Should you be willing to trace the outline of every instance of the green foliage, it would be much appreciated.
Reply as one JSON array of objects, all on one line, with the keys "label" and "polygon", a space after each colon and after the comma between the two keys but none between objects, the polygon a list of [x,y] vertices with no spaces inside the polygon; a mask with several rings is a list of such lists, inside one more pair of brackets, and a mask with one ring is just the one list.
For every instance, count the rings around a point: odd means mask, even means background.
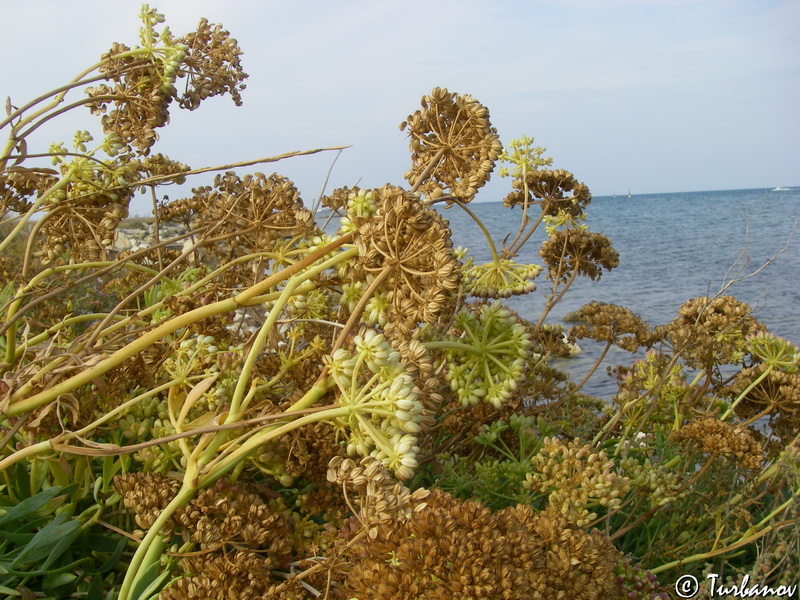
[{"label": "green foliage", "polygon": [[[0,502],[6,509],[0,520],[0,588],[11,594],[13,590],[41,590],[50,598],[68,598],[76,594],[90,598],[101,598],[106,579],[117,567],[127,543],[124,537],[97,526],[98,507],[87,498],[76,498],[79,485],[73,484],[68,486],[54,486],[43,489],[23,499],[16,495],[13,501],[9,494],[0,494]],[[12,479],[7,485],[12,486],[17,482]],[[85,505],[85,510],[76,514]]]},{"label": "green foliage", "polygon": [[472,438],[471,453],[467,455],[452,455],[440,458],[442,472],[437,474],[432,483],[459,498],[466,499],[476,499],[494,510],[499,510],[519,503],[536,506],[541,506],[542,495],[528,490],[522,485],[531,469],[530,459],[538,450],[541,444],[542,432],[550,430],[548,424],[542,420],[537,421],[530,417],[513,415],[506,421],[500,420],[481,426],[479,433]]}]

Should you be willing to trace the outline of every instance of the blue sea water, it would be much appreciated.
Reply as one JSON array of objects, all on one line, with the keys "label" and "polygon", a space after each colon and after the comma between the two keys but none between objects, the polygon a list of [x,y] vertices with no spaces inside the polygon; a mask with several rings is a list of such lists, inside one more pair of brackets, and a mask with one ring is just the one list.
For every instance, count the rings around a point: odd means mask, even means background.
[{"label": "blue sea water", "polygon": [[[589,230],[607,235],[620,255],[620,265],[595,282],[579,276],[562,301],[551,312],[546,322],[557,323],[568,313],[593,300],[625,306],[653,326],[671,322],[683,301],[700,296],[712,296],[722,290],[753,307],[754,313],[772,332],[800,346],[800,289],[797,282],[800,271],[800,188],[778,191],[760,189],[637,195],[594,198],[586,211]],[[458,206],[441,211],[450,222],[455,245],[469,247],[478,262],[489,262],[490,254],[480,230]],[[478,215],[499,245],[506,236],[517,232],[521,209],[506,209],[499,203],[475,203],[469,206]],[[541,313],[550,284],[541,274],[537,280],[539,289],[526,296],[511,298],[508,304],[525,318],[536,321]],[[557,363],[579,379],[586,373],[600,352],[600,345],[588,339],[581,342],[583,351],[577,358]],[[583,391],[608,399],[617,388],[603,366],[592,377]],[[519,255],[519,261],[543,264],[537,253],[545,234],[543,225]],[[605,366],[631,363],[631,355],[618,349],[607,356]]]}]

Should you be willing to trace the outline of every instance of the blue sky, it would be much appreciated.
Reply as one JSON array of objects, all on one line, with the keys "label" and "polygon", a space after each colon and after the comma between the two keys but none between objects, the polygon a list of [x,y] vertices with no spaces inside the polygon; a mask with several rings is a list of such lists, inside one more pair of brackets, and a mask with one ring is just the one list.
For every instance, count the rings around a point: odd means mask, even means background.
[{"label": "blue sky", "polygon": [[[418,107],[419,98],[436,85],[474,96],[488,107],[503,142],[525,133],[547,148],[557,167],[569,169],[597,195],[786,186],[800,186],[800,0],[678,0],[360,1],[163,0],[154,2],[175,34],[190,32],[202,15],[228,28],[244,50],[243,65],[250,76],[241,109],[227,99],[212,99],[192,113],[175,110],[156,150],[196,167],[240,161],[296,150],[336,145],[353,145],[338,159],[328,186],[400,184],[409,163],[406,138],[396,126]],[[0,68],[0,97],[10,96],[17,105],[73,77],[115,42],[136,43],[138,2],[79,1],[1,1],[6,17],[0,23],[0,45],[6,58]],[[279,171],[295,180],[309,204],[318,194],[332,155],[316,155],[258,168]],[[33,141],[43,149],[50,140],[71,139],[74,129],[91,127],[92,119],[65,118]],[[495,175],[477,200],[500,200],[510,184]],[[133,214],[146,214],[148,203],[141,199],[132,206]]]}]

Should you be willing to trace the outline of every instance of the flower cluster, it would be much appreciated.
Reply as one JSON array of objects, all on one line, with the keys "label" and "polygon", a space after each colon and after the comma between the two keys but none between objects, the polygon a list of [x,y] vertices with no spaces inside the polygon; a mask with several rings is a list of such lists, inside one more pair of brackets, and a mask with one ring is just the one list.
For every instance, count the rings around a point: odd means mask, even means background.
[{"label": "flower cluster", "polygon": [[348,217],[357,231],[356,242],[359,252],[352,278],[372,280],[378,277],[385,277],[378,289],[386,298],[386,330],[393,336],[408,337],[419,323],[435,323],[450,316],[455,294],[459,287],[460,277],[459,265],[453,253],[448,225],[435,210],[425,206],[416,195],[394,186],[387,185],[379,189],[353,194],[348,202]]},{"label": "flower cluster", "polygon": [[736,415],[744,419],[757,419],[768,414],[773,420],[773,426],[777,429],[787,429],[793,438],[800,423],[800,375],[779,370],[772,370],[765,364],[758,364],[754,366],[741,369],[734,377],[732,381],[720,391],[721,396],[738,400],[735,409]]},{"label": "flower cluster", "polygon": [[[535,169],[526,171],[524,178],[521,176],[515,179],[512,184],[513,190],[503,200],[505,206],[512,207],[526,202],[539,204],[544,215],[554,216],[561,212],[565,212],[574,217],[581,215],[584,208],[591,202],[591,193],[586,185],[577,181],[572,173],[562,169],[554,170],[543,170]],[[528,194],[526,199],[525,193],[526,189]]]},{"label": "flower cluster", "polygon": [[[120,495],[126,508],[133,511],[136,524],[144,530],[149,530],[160,514],[180,489],[180,483],[156,472],[136,472],[115,476],[114,481],[114,487]],[[170,532],[174,524],[171,523],[168,527]]]},{"label": "flower cluster", "polygon": [[[59,156],[56,161],[62,174],[73,173],[70,182],[52,193],[46,206],[49,213],[45,218],[42,232],[45,238],[38,253],[44,263],[61,261],[68,252],[71,262],[84,262],[105,259],[107,251],[113,246],[115,230],[121,219],[128,217],[128,206],[134,190],[120,187],[120,181],[136,181],[141,166],[137,163],[117,163],[111,166],[99,163],[89,163],[80,158],[64,162]],[[86,152],[85,143],[92,139],[88,132],[80,132],[76,139],[76,152]]]},{"label": "flower cluster", "polygon": [[779,369],[787,373],[794,374],[800,373],[800,349],[789,341],[765,331],[760,331],[746,338],[746,349],[754,359],[767,366]]},{"label": "flower cluster", "polygon": [[681,444],[713,457],[724,457],[739,463],[747,469],[756,471],[761,469],[764,459],[764,452],[762,447],[747,429],[727,423],[716,418],[710,417],[701,420],[692,422],[684,426],[679,430],[670,434],[670,440]]},{"label": "flower cluster", "polygon": [[576,439],[565,444],[562,440],[554,437],[544,438],[542,449],[531,458],[532,472],[526,476],[525,488],[549,495],[547,512],[560,515],[581,528],[597,518],[597,514],[588,509],[598,506],[614,509],[620,507],[621,499],[630,489],[629,478],[616,474],[614,461],[608,457],[604,451],[598,451]]},{"label": "flower cluster", "polygon": [[[310,212],[303,208],[303,203],[293,182],[284,177],[274,173],[268,176],[261,173],[239,177],[233,171],[215,176],[214,185],[193,189],[193,204],[203,207],[197,213],[194,225],[199,228],[207,228],[205,236],[212,238],[227,236],[209,250],[218,256],[228,259],[238,256],[273,249],[278,241],[285,236],[317,233],[317,229]],[[243,267],[252,272],[252,266]]]},{"label": "flower cluster", "polygon": [[257,494],[238,483],[233,484],[222,480],[213,487],[203,490],[184,508],[177,512],[175,518],[185,533],[185,537],[194,542],[203,550],[224,550],[226,546],[246,547],[258,550],[277,564],[290,552],[288,537],[290,525],[287,519],[273,509]]},{"label": "flower cluster", "polygon": [[534,348],[536,355],[558,358],[570,358],[578,355],[581,351],[580,346],[574,342],[574,338],[566,333],[561,324],[548,324],[544,323],[535,329],[532,335],[533,348]]},{"label": "flower cluster", "polygon": [[434,490],[425,498],[426,508],[413,512],[409,519],[379,525],[375,536],[356,549],[344,587],[346,597],[360,600],[379,598],[448,600],[453,597],[522,600],[533,598],[573,598],[577,600],[598,600],[612,597],[616,587],[614,568],[621,557],[609,540],[597,532],[588,533],[574,528],[561,517],[536,513],[529,506],[519,505],[493,513],[478,502],[457,500],[445,492]]},{"label": "flower cluster", "polygon": [[[43,257],[43,262],[56,262],[62,260],[68,252],[71,262],[83,262],[105,259],[109,250],[113,247],[117,228],[121,220],[128,216],[128,207],[138,181],[152,176],[163,175],[175,175],[176,181],[188,167],[161,154],[137,158],[125,155],[112,162],[87,161],[82,156],[68,161],[56,152],[53,161],[59,168],[62,175],[67,178],[67,183],[51,193],[45,205],[48,214],[43,220],[42,234],[45,238],[38,255]],[[84,154],[88,152],[87,145],[93,138],[88,132],[76,132],[74,153]]]},{"label": "flower cluster", "polygon": [[360,191],[360,187],[356,186],[350,187],[346,186],[339,188],[337,188],[327,195],[322,196],[319,203],[332,211],[340,214],[343,209],[348,206],[349,199],[354,195],[358,195]]},{"label": "flower cluster", "polygon": [[10,211],[23,214],[32,206],[31,198],[34,194],[39,197],[57,181],[55,176],[56,172],[51,169],[41,168],[31,168],[16,166],[3,171],[0,175],[0,218]]},{"label": "flower cluster", "polygon": [[[629,367],[617,366],[613,373],[617,380],[618,390],[614,397],[614,403],[622,408],[632,402],[633,407],[625,410],[622,421],[626,426],[633,427],[642,432],[651,432],[658,424],[671,423],[674,419],[675,405],[684,405],[689,401],[687,393],[688,388],[685,371],[680,364],[675,364],[668,355],[655,351],[648,351],[643,359],[636,359]],[[647,404],[637,401],[651,394],[653,399]]]},{"label": "flower cluster", "polygon": [[[196,544],[201,552],[187,554],[177,561],[182,575],[160,595],[166,599],[219,597],[260,598],[276,583],[268,575],[269,570],[283,563],[290,551],[290,522],[257,494],[242,485],[222,481],[197,495],[186,507],[179,509],[167,523],[165,533],[169,538],[179,533],[183,542]],[[141,472],[115,476],[113,485],[122,497],[125,507],[133,511],[136,523],[147,530],[178,491],[180,483],[154,472]],[[230,596],[233,589],[239,594]]]},{"label": "flower cluster", "polygon": [[269,597],[268,593],[277,583],[268,573],[285,562],[291,550],[291,522],[258,495],[240,484],[233,484],[223,481],[214,487],[203,491],[184,508],[177,513],[175,520],[180,523],[185,539],[198,545],[201,551],[181,557],[177,562],[183,575],[161,593],[163,600],[216,597],[250,599]]},{"label": "flower cluster", "polygon": [[536,286],[533,280],[542,270],[541,266],[533,264],[522,264],[509,259],[501,259],[480,265],[472,265],[470,260],[464,265],[463,278],[464,289],[470,295],[483,298],[505,298],[515,295],[524,295],[535,290]]},{"label": "flower cluster", "polygon": [[646,458],[641,462],[632,456],[620,460],[620,469],[629,480],[633,489],[640,493],[646,494],[650,507],[663,506],[685,496],[685,490],[680,481],[680,475],[677,470],[671,470],[664,468],[663,464],[654,464],[650,458]]},{"label": "flower cluster", "polygon": [[619,253],[612,248],[610,239],[603,235],[578,228],[555,230],[547,241],[543,242],[539,253],[548,268],[548,278],[553,281],[566,282],[573,273],[588,277],[594,280],[600,279],[603,269],[610,270],[619,266]]},{"label": "flower cluster", "polygon": [[741,362],[748,349],[747,342],[749,336],[765,330],[765,326],[751,316],[752,307],[730,296],[722,296],[714,298],[701,297],[687,301],[680,307],[678,317],[668,325],[668,338],[681,353],[687,365],[691,367],[708,369],[717,364],[736,364]]},{"label": "flower cluster", "polygon": [[[140,152],[145,154],[158,138],[155,129],[164,126],[169,120],[168,107],[176,93],[174,84],[188,48],[176,42],[167,28],[159,34],[154,27],[164,21],[164,16],[144,5],[140,14],[143,24],[139,35],[147,51],[138,48],[132,49],[124,44],[114,43],[109,51],[103,55],[100,71],[111,85],[103,84],[85,89],[91,100],[89,107],[94,114],[103,115],[101,121],[105,132],[113,136],[116,144],[136,146]],[[106,115],[108,104],[113,104],[114,108]],[[158,51],[153,50],[160,41],[162,45]]]},{"label": "flower cluster", "polygon": [[[352,459],[335,456],[330,460],[327,472],[327,480],[343,487],[346,495],[348,490],[358,494],[360,505],[356,516],[367,527],[396,520],[408,519],[414,511],[423,510],[426,505],[422,501],[430,492],[422,487],[412,492],[401,483],[392,478],[382,463],[371,456],[363,458],[357,463]],[[374,537],[378,532],[373,527],[369,534]]]},{"label": "flower cluster", "polygon": [[168,177],[170,182],[181,184],[185,183],[186,178],[180,174],[190,170],[189,166],[176,160],[173,160],[161,153],[157,153],[138,159],[137,159],[148,177]]},{"label": "flower cluster", "polygon": [[651,573],[643,568],[641,564],[634,564],[630,558],[626,557],[617,564],[615,571],[621,594],[620,597],[629,600],[668,600],[667,594],[663,592],[657,592],[660,587],[657,578]]},{"label": "flower cluster", "polygon": [[503,177],[511,176],[518,179],[525,173],[546,166],[550,166],[553,161],[552,157],[543,157],[546,148],[533,145],[534,139],[523,134],[520,138],[512,139],[504,149],[499,158],[501,162],[510,164],[510,167],[501,167],[498,174]]},{"label": "flower cluster", "polygon": [[241,92],[245,87],[242,81],[249,76],[242,70],[240,61],[241,51],[236,40],[218,24],[211,24],[203,17],[195,31],[188,34],[180,40],[186,49],[183,71],[177,76],[187,78],[187,84],[183,95],[178,98],[181,108],[195,110],[204,99],[218,95],[229,94],[236,105],[242,106]]},{"label": "flower cluster", "polygon": [[413,378],[406,369],[397,350],[392,347],[383,335],[371,330],[366,330],[354,337],[352,351],[341,347],[327,361],[328,371],[336,387],[339,406],[349,408],[347,416],[336,419],[336,427],[348,432],[347,451],[349,455],[372,456],[394,472],[401,479],[409,479],[417,465],[416,456],[418,450],[416,434],[420,431],[424,408]]},{"label": "flower cluster", "polygon": [[612,343],[629,352],[636,352],[640,346],[647,343],[648,327],[641,319],[628,309],[617,305],[594,302],[583,306],[580,310],[581,315],[585,318],[585,323],[572,327],[571,334],[578,339],[588,338],[605,342]]},{"label": "flower cluster", "polygon": [[523,375],[531,344],[529,332],[517,319],[513,313],[498,302],[486,305],[469,305],[456,314],[453,327],[454,332],[439,343],[430,343],[429,347],[442,347],[446,356],[448,367],[446,379],[462,404],[466,405],[486,402],[497,408],[512,397]]},{"label": "flower cluster", "polygon": [[[207,97],[228,93],[237,105],[241,104],[240,90],[244,88],[242,82],[248,75],[242,71],[239,59],[241,52],[237,44],[220,25],[211,26],[205,19],[201,20],[197,30],[182,39],[175,39],[166,27],[160,34],[154,27],[164,21],[164,16],[145,5],[140,15],[144,24],[141,30],[141,40],[144,48],[133,48],[117,43],[104,55],[100,71],[109,83],[87,88],[86,92],[91,100],[89,107],[94,114],[103,115],[101,119],[104,131],[113,137],[115,145],[121,147],[135,146],[141,154],[146,154],[159,137],[155,131],[169,122],[169,105],[176,98],[181,107],[193,110]],[[180,77],[188,77],[185,92],[179,96],[175,83]],[[114,107],[105,114],[110,104]]]},{"label": "flower cluster", "polygon": [[287,598],[274,592],[279,585],[268,574],[272,564],[259,553],[249,550],[240,549],[227,556],[218,553],[189,555],[183,557],[178,561],[183,575],[162,591],[157,597],[161,600],[205,600],[209,598],[224,600],[258,600]]},{"label": "flower cluster", "polygon": [[400,126],[401,130],[408,128],[412,158],[412,168],[404,175],[411,184],[432,199],[442,196],[446,191],[463,202],[469,202],[488,180],[502,149],[496,130],[490,124],[488,109],[470,96],[452,93],[445,89],[436,87],[421,99],[422,108],[411,115]]}]

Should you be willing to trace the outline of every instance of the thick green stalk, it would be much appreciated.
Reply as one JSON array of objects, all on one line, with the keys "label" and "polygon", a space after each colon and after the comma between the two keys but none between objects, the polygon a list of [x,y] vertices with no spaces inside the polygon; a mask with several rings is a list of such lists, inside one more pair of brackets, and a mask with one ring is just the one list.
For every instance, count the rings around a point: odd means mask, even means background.
[{"label": "thick green stalk", "polygon": [[455,203],[471,217],[481,230],[486,240],[495,264],[499,264],[500,260],[497,249],[488,230],[481,220],[462,202],[456,201]]},{"label": "thick green stalk", "polygon": [[[69,392],[99,377],[165,337],[200,320],[245,306],[255,297],[306,268],[338,247],[345,244],[353,236],[348,234],[311,254],[307,257],[254,285],[234,297],[203,306],[174,317],[115,352],[97,364],[52,387],[27,398],[23,398],[21,393],[13,394],[0,405],[0,412],[9,416],[15,416],[35,409],[54,400],[61,394]],[[325,263],[329,265],[351,257],[356,253],[357,249],[350,249],[336,256]]]},{"label": "thick green stalk", "polygon": [[649,570],[654,576],[661,572],[677,567],[681,567],[687,564],[702,561],[706,561],[714,557],[731,553],[758,540],[772,530],[772,525],[750,536],[742,538],[733,544],[704,553],[700,553],[684,558],[664,564]]},{"label": "thick green stalk", "polygon": [[723,421],[730,417],[738,404],[749,394],[752,389],[764,380],[775,367],[770,363],[765,370],[740,394],[727,410],[719,419]]},{"label": "thick green stalk", "polygon": [[132,598],[131,594],[136,585],[137,580],[147,571],[148,567],[160,559],[167,542],[161,532],[176,511],[188,504],[197,492],[198,487],[190,464],[186,472],[183,485],[175,497],[159,515],[139,545],[131,560],[118,596],[118,600],[137,600]]},{"label": "thick green stalk", "polygon": [[[225,474],[246,458],[249,454],[269,441],[275,439],[288,432],[309,424],[347,415],[353,411],[352,407],[334,406],[328,410],[310,414],[288,422],[274,424],[255,434],[227,455],[223,454],[206,464],[199,478],[201,488],[207,487]],[[324,383],[315,385],[303,398],[290,408],[287,412],[293,411],[297,405],[311,406],[330,388],[326,380]]]},{"label": "thick green stalk", "polygon": [[[67,318],[52,326],[43,332],[31,338],[26,339],[24,344],[16,349],[15,355],[13,357],[13,363],[20,359],[28,347],[34,346],[42,343],[46,341],[64,327],[88,321],[94,321],[99,320],[104,317],[107,313],[90,313]],[[124,317],[118,317],[121,319]]]},{"label": "thick green stalk", "polygon": [[[26,284],[18,290],[8,308],[6,321],[9,325],[6,335],[6,362],[11,363],[15,362],[16,350],[16,321],[15,317],[26,295],[31,291],[43,280],[55,274],[72,270],[80,270],[98,267],[106,267],[112,265],[112,261],[97,262],[58,266],[49,268],[37,274]],[[130,263],[122,265],[134,270],[155,274],[153,270],[143,266]],[[29,341],[29,345],[38,343]],[[81,315],[85,321],[86,315]],[[62,324],[54,326],[60,328]],[[51,327],[48,331],[55,329]]]},{"label": "thick green stalk", "polygon": [[[249,381],[250,375],[266,340],[273,328],[278,317],[300,282],[293,277],[286,285],[256,337],[245,360],[231,400],[231,405],[224,423],[229,424],[239,421],[242,415],[242,400]],[[216,433],[203,452],[200,459],[200,465],[204,464],[217,452],[219,448],[227,439],[228,432],[221,431]]]},{"label": "thick green stalk", "polygon": [[470,352],[481,355],[483,353],[482,349],[473,345],[462,342],[447,340],[441,340],[437,341],[423,342],[423,346],[428,349],[450,349]]},{"label": "thick green stalk", "polygon": [[239,377],[231,399],[231,405],[224,423],[231,423],[239,420],[242,415],[241,404],[252,371],[261,351],[279,316],[295,291],[299,282],[292,278],[286,285],[280,296],[271,309],[269,314],[254,340],[242,367],[242,371]]},{"label": "thick green stalk", "polygon": [[35,200],[31,207],[22,217],[19,222],[6,238],[0,242],[0,252],[2,252],[23,229],[45,201],[47,201],[52,194],[66,185],[71,181],[72,177],[79,168],[82,163],[76,161],[66,174],[48,190]]},{"label": "thick green stalk", "polygon": [[21,460],[27,459],[54,449],[52,444],[60,444],[69,440],[83,437],[89,432],[103,424],[118,417],[138,402],[156,395],[182,382],[178,380],[173,380],[130,399],[79,430],[72,432],[65,432],[55,437],[21,449],[8,456],[0,461],[0,473]]},{"label": "thick green stalk", "polygon": [[82,385],[86,384],[121,364],[165,337],[202,319],[234,310],[240,306],[235,299],[226,299],[193,310],[175,317],[118,350],[99,363],[48,389],[27,398],[22,398],[17,394],[12,394],[9,401],[0,407],[3,413],[9,416],[16,416],[37,408],[54,400],[60,395],[71,391]]},{"label": "thick green stalk", "polygon": [[[329,244],[313,252],[303,259],[285,268],[235,296],[234,300],[239,304],[244,306],[249,300],[266,292],[273,287],[311,265],[318,260],[338,248],[354,240],[355,232],[351,232],[333,241]],[[357,252],[354,248],[336,258],[342,260],[354,256]]]},{"label": "thick green stalk", "polygon": [[[183,485],[176,496],[160,514],[140,544],[131,561],[118,597],[119,600],[133,600],[130,594],[135,587],[137,580],[153,564],[159,560],[167,542],[160,533],[164,526],[177,510],[187,505],[200,489],[206,488],[237,465],[259,446],[288,432],[311,423],[347,415],[352,411],[352,407],[343,407],[335,406],[329,409],[306,415],[288,423],[276,424],[254,436],[228,456],[220,456],[203,467],[202,462],[207,456],[207,451],[197,460],[190,460],[184,476]],[[312,404],[328,390],[327,386],[317,385],[295,404]]]}]

